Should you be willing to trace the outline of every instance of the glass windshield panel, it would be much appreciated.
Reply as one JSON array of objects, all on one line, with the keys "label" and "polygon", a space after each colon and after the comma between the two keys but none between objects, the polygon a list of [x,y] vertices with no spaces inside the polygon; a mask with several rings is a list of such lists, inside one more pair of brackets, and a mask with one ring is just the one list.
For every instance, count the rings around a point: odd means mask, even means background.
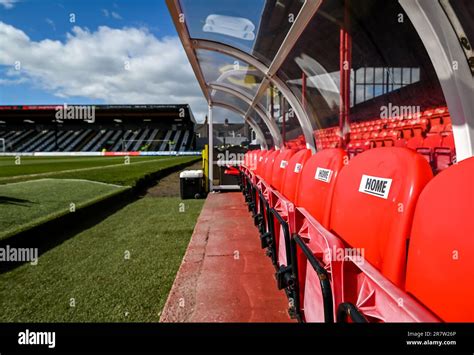
[{"label": "glass windshield panel", "polygon": [[224,124],[226,119],[231,123],[239,123],[243,120],[242,116],[238,113],[223,107],[215,106],[213,108],[213,123],[222,124]]},{"label": "glass windshield panel", "polygon": [[270,131],[265,123],[255,110],[251,110],[249,117],[251,117],[257,125],[258,125],[262,132],[269,148],[269,149],[274,145],[273,143],[273,139],[271,134]]},{"label": "glass windshield panel", "polygon": [[[223,107],[218,106],[219,104],[218,102],[213,109],[213,122],[220,125],[233,124],[238,124],[243,123],[243,116],[239,113],[233,111]],[[247,128],[246,133],[248,138],[245,142],[241,143],[244,147],[253,146],[257,145],[257,136],[255,132],[249,126],[246,122]],[[272,139],[266,129],[265,123],[261,120],[260,116],[256,115],[255,120],[255,124],[263,131],[261,132],[265,135],[264,139],[271,144]],[[224,97],[220,97],[224,100],[233,101],[232,95],[224,95]],[[239,101],[236,97],[235,107],[240,105]],[[221,102],[227,104],[229,102]],[[244,109],[244,114],[246,111]],[[230,142],[231,140],[227,140]]]},{"label": "glass windshield panel", "polygon": [[181,0],[180,2],[191,38],[197,38],[215,41],[234,47],[254,56],[266,64],[270,64],[282,43],[298,14],[304,2],[303,0],[240,0],[236,1],[222,0],[208,0],[204,1],[188,0]]},{"label": "glass windshield panel", "polygon": [[[406,143],[413,137],[414,132],[404,132],[400,127],[390,126],[385,121],[369,127],[358,127],[359,123],[399,117],[403,119],[411,119],[428,110],[442,109],[446,105],[442,90],[428,54],[416,31],[397,0],[380,1],[376,0],[326,0],[308,26],[278,73],[279,77],[285,81],[301,102],[312,122],[315,133],[316,142],[319,149],[332,147],[347,146],[351,142],[346,140],[359,140],[370,145],[381,134],[394,134]],[[422,140],[431,132],[429,126],[423,125]],[[340,122],[347,122],[340,127]]]},{"label": "glass windshield panel", "polygon": [[305,139],[301,127],[294,111],[280,91],[275,87],[271,85],[266,91],[259,103],[259,106],[265,110],[268,116],[269,116],[276,122],[284,143],[287,147],[295,149],[302,149],[306,147]]},{"label": "glass windshield panel", "polygon": [[236,108],[240,111],[244,113],[246,113],[249,108],[250,105],[246,103],[246,102],[231,94],[221,91],[217,90],[213,90],[211,91],[212,95],[212,101],[213,101],[226,104]]},{"label": "glass windshield panel", "polygon": [[255,95],[259,85],[263,79],[263,74],[252,66],[250,66],[246,63],[226,55],[216,52],[204,50],[196,50],[197,56],[205,79],[207,83],[216,83],[236,87],[252,96]]},{"label": "glass windshield panel", "polygon": [[252,133],[247,124],[245,124],[242,116],[228,109],[220,107],[213,107],[213,156],[214,160],[213,169],[213,184],[217,186],[230,185],[237,185],[236,177],[225,173],[228,167],[238,164],[243,160],[243,156],[251,142],[252,138]]}]

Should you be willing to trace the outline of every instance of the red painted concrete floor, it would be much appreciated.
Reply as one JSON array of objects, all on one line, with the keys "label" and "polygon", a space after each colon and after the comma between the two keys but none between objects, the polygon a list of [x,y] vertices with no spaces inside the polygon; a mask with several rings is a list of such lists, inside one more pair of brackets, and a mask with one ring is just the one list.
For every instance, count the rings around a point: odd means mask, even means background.
[{"label": "red painted concrete floor", "polygon": [[272,263],[261,248],[258,233],[241,193],[240,192],[210,194],[205,203],[184,258],[161,316],[160,322],[292,322],[287,313],[288,301],[283,291],[277,290]]}]

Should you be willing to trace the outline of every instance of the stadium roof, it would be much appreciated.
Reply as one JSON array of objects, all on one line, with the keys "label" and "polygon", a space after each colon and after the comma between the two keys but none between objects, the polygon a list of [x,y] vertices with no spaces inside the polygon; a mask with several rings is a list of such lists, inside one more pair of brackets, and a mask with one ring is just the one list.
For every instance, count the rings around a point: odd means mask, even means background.
[{"label": "stadium roof", "polygon": [[[74,105],[68,105],[68,107],[76,107],[80,106],[85,107],[93,107],[100,112],[104,114],[114,114],[118,113],[123,114],[129,113],[131,114],[140,112],[143,115],[152,114],[156,116],[164,115],[169,116],[176,116],[180,115],[182,109],[185,117],[190,119],[194,124],[196,122],[190,106],[186,104],[166,105],[168,104],[156,105],[145,104],[127,105],[82,105],[76,104]],[[63,103],[56,105],[8,105],[0,106],[0,115],[0,119],[8,114],[8,115],[12,116],[12,114],[18,115],[27,114],[34,112],[38,113],[57,110],[60,107],[64,107]]]}]

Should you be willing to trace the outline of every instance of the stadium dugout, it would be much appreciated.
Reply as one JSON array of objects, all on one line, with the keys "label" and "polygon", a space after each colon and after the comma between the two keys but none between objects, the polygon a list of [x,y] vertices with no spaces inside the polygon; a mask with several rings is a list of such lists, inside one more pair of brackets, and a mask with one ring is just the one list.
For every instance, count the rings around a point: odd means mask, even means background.
[{"label": "stadium dugout", "polygon": [[[221,115],[213,115],[220,109],[235,112],[254,134],[260,147],[248,151],[237,164],[230,163],[223,168],[240,182],[224,186],[215,176],[218,162],[210,148],[208,184],[210,191],[239,188],[243,191],[209,195],[161,319],[167,321],[291,321],[283,312],[289,306],[291,318],[304,322],[473,322],[474,274],[474,187],[474,100],[474,26],[474,3],[469,0],[386,0],[314,0],[220,1],[166,0],[187,56],[209,105],[209,145],[214,147],[213,124],[220,123]],[[179,309],[179,299],[191,293],[197,304],[187,314]]]}]

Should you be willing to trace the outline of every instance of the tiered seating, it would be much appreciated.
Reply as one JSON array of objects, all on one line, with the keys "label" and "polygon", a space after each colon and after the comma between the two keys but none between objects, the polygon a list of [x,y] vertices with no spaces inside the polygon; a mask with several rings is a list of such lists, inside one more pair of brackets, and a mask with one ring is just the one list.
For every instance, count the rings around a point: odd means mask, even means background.
[{"label": "tiered seating", "polygon": [[143,129],[145,130],[141,130],[141,132],[137,137],[137,138],[136,142],[133,142],[131,147],[131,151],[138,151],[143,143],[144,139],[148,136],[149,132],[149,129]]},{"label": "tiered seating", "polygon": [[188,130],[186,130],[184,134],[183,139],[179,147],[179,151],[185,151],[187,149],[189,137],[190,137],[190,131]]},{"label": "tiered seating", "polygon": [[168,130],[159,149],[161,151],[165,151],[168,143],[171,139],[171,137],[174,132],[173,130]]},{"label": "tiered seating", "polygon": [[[241,170],[243,191],[262,233],[262,246],[267,248],[277,270],[278,287],[285,289],[294,306],[292,312],[302,321],[398,322],[403,321],[474,321],[474,313],[467,304],[474,295],[474,288],[469,281],[474,277],[474,242],[468,237],[474,233],[474,225],[468,214],[474,209],[474,191],[471,183],[474,176],[474,157],[448,168],[433,179],[431,168],[423,156],[407,148],[391,147],[380,147],[366,151],[350,160],[342,149],[333,148],[324,150],[312,156],[305,149],[296,153],[287,151],[253,151],[246,154]],[[282,164],[289,157],[288,164]]]},{"label": "tiered seating", "polygon": [[[146,128],[134,130],[129,129],[119,130],[112,128],[108,129],[107,126],[101,126],[100,130],[92,128],[82,129],[71,127],[68,129],[54,129],[50,127],[45,127],[40,131],[29,128],[33,126],[29,125],[22,129],[17,129],[14,131],[6,131],[0,132],[0,139],[5,140],[5,148],[6,152],[53,152],[57,151],[62,152],[97,152],[105,149],[112,152],[127,151],[137,151],[144,148],[150,151],[167,151],[175,149],[181,151],[185,151],[190,149],[193,142],[193,130],[164,130],[157,128]],[[174,144],[169,143],[174,140]]]},{"label": "tiered seating", "polygon": [[90,134],[92,130],[88,129],[86,130],[77,131],[74,136],[74,139],[66,146],[65,147],[64,151],[68,152],[72,152],[76,150],[77,147],[81,146],[84,139]]},{"label": "tiered seating", "polygon": [[[427,159],[436,173],[455,163],[455,148],[452,133],[451,119],[447,107],[434,108],[418,114],[391,118],[379,118],[362,122],[355,122],[350,124],[349,141],[346,146],[350,158],[372,148],[383,147],[407,147],[420,153]],[[314,132],[318,150],[342,147],[342,136],[338,127],[331,127]]]},{"label": "tiered seating", "polygon": [[339,127],[333,127],[325,129],[316,131],[315,130],[314,134],[317,144],[317,149],[319,150],[332,148],[336,148],[340,147],[341,136],[339,132],[340,132]]},{"label": "tiered seating", "polygon": [[109,139],[110,140],[114,133],[112,130],[103,132],[100,138],[95,144],[92,148],[91,151],[100,151],[106,143]]},{"label": "tiered seating", "polygon": [[81,150],[82,151],[84,152],[91,151],[91,149],[95,144],[99,142],[101,138],[106,132],[105,130],[101,130],[103,131],[99,131],[93,132],[93,136],[84,144]]},{"label": "tiered seating", "polygon": [[296,138],[288,141],[287,141],[285,145],[286,148],[296,150],[301,150],[306,148],[306,144],[305,139],[303,135],[301,135]]}]

